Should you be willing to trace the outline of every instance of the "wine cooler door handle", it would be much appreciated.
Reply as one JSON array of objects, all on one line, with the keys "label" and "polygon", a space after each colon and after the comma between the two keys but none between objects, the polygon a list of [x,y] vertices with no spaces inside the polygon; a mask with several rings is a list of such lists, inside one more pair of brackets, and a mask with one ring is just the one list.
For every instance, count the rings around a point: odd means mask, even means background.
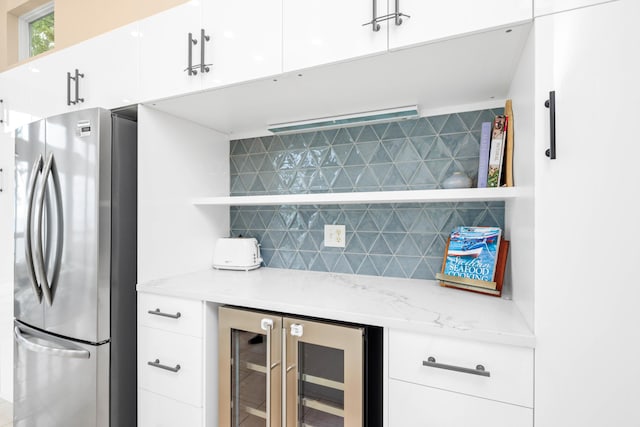
[{"label": "wine cooler door handle", "polygon": [[545,103],[545,107],[549,109],[550,123],[549,121],[550,129],[550,147],[545,151],[545,155],[551,159],[556,159],[556,127],[555,112],[556,108],[555,99],[555,91],[549,91],[549,99]]},{"label": "wine cooler door handle", "polygon": [[272,382],[271,373],[271,360],[272,332],[274,325],[273,319],[263,318],[261,321],[261,329],[266,332],[266,364],[265,368],[266,374],[266,427],[271,427],[271,380]]}]

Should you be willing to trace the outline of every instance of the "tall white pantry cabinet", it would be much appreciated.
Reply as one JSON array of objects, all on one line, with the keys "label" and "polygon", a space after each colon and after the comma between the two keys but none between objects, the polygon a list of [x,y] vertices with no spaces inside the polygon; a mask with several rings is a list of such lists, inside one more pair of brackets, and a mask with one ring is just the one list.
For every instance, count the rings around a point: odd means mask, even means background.
[{"label": "tall white pantry cabinet", "polygon": [[[637,407],[640,400],[640,279],[640,234],[638,209],[640,144],[637,128],[640,118],[640,57],[637,50],[640,45],[640,1],[622,0],[537,18],[535,24],[535,114],[536,118],[535,173],[535,294],[534,327],[536,338],[535,361],[535,427],[574,426],[639,426],[640,416]],[[550,141],[549,110],[543,106],[550,92],[555,90],[556,160],[550,160],[543,155]]]}]

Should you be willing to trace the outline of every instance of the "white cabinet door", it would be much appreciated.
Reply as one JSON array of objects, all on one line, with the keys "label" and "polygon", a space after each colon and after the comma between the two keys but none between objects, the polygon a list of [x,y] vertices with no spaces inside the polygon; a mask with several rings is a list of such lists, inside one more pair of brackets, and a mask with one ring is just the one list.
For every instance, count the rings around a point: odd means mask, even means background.
[{"label": "white cabinet door", "polygon": [[381,16],[387,14],[387,2],[383,0],[354,0],[350,1],[332,0],[283,0],[283,66],[284,72],[386,51],[387,47],[387,22],[382,22],[380,30],[374,33],[371,25],[363,26],[363,24],[372,20],[373,1],[377,2],[377,15]]},{"label": "white cabinet door", "polygon": [[[532,19],[532,2],[528,0],[455,0],[441,1],[427,0],[399,0],[399,12],[411,16],[403,19],[402,25],[396,25],[394,21],[389,21],[389,48],[391,49],[453,37],[459,35],[481,31]],[[395,13],[395,2],[390,1],[390,12]],[[491,46],[487,46],[487,55],[491,55]]]},{"label": "white cabinet door", "polygon": [[[203,4],[202,27],[209,39],[205,44],[205,64],[208,64],[209,71],[203,74],[203,87],[208,88],[226,85],[281,73],[282,69],[282,0],[205,0]],[[201,63],[200,42],[199,43],[196,63]]]},{"label": "white cabinet door", "polygon": [[138,85],[138,65],[139,61],[138,50],[138,23],[122,27],[86,41],[73,47],[74,53],[73,57],[84,64],[80,70],[85,75],[80,81],[80,96],[84,101],[79,108],[100,107],[110,109],[132,104],[139,100]]},{"label": "white cabinet door", "polygon": [[203,412],[201,408],[186,404],[146,390],[138,390],[138,427],[174,427],[178,426],[191,427],[198,427],[203,426]]},{"label": "white cabinet door", "polygon": [[203,86],[199,71],[196,76],[189,76],[186,70],[188,62],[188,36],[190,32],[198,44],[192,46],[192,54],[193,64],[199,64],[201,17],[202,7],[199,1],[194,0],[139,21],[140,47],[140,65],[139,72],[141,101],[150,101],[199,90]]},{"label": "white cabinet door", "polygon": [[[623,0],[536,19],[536,119],[535,245],[535,323],[536,343],[535,392],[536,426],[587,425],[639,426],[637,380],[640,376],[640,345],[638,338],[640,288],[637,284],[640,232],[637,209],[633,203],[638,194],[638,162],[640,151],[635,126],[640,116],[640,80],[640,62],[635,54],[640,34],[637,18],[640,14],[640,1]],[[550,146],[549,111],[543,105],[553,89],[556,102],[556,160],[546,159],[544,152]]]},{"label": "white cabinet door", "polygon": [[17,128],[32,121],[31,108],[32,91],[29,82],[34,78],[31,63],[7,70],[0,74],[0,99],[2,99],[2,104],[0,104],[0,117],[3,121],[3,129],[13,137],[13,131]]},{"label": "white cabinet door", "polygon": [[534,0],[534,16],[538,16],[555,13],[572,9],[603,3],[612,0]]},{"label": "white cabinet door", "polygon": [[389,427],[405,426],[420,427],[466,427],[470,426],[479,427],[533,427],[533,410],[529,408],[432,388],[395,380],[389,380]]}]

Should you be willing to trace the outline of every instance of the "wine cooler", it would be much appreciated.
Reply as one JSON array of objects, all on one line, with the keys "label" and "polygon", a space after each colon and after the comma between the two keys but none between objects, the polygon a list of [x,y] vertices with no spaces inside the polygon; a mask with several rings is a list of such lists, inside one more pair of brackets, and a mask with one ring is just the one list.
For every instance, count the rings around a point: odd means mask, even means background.
[{"label": "wine cooler", "polygon": [[226,306],[219,308],[219,427],[278,427],[282,426],[319,427],[382,427],[382,328],[334,322]]}]

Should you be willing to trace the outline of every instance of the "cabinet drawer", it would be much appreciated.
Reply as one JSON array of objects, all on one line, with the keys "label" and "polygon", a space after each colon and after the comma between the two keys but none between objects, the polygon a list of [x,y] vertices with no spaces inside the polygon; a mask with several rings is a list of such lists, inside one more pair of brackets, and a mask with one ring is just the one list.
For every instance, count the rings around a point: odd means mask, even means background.
[{"label": "cabinet drawer", "polygon": [[202,301],[190,300],[144,293],[140,293],[138,297],[138,325],[161,329],[172,332],[198,337],[202,337],[203,322],[202,319]]},{"label": "cabinet drawer", "polygon": [[[202,403],[204,371],[203,370],[202,339],[146,327],[140,327],[138,340],[138,364],[139,386],[145,389],[179,401],[200,407]],[[162,367],[149,365],[149,362],[162,365]]]},{"label": "cabinet drawer", "polygon": [[139,405],[138,410],[138,427],[172,427],[181,426],[198,427],[203,425],[203,409],[170,399],[166,397],[144,390],[138,389],[138,396]]},{"label": "cabinet drawer", "polygon": [[[396,330],[391,330],[389,334],[389,374],[392,378],[452,391],[529,407],[533,407],[533,350],[527,348],[486,343],[436,336],[425,335]],[[489,376],[484,376],[447,369],[449,367],[461,367],[476,371],[477,365],[482,365]],[[430,357],[439,367],[423,365]]]},{"label": "cabinet drawer", "polygon": [[533,413],[532,409],[485,399],[408,383],[401,381],[389,380],[389,426],[437,427],[457,427],[480,426],[503,427],[533,427]]}]

